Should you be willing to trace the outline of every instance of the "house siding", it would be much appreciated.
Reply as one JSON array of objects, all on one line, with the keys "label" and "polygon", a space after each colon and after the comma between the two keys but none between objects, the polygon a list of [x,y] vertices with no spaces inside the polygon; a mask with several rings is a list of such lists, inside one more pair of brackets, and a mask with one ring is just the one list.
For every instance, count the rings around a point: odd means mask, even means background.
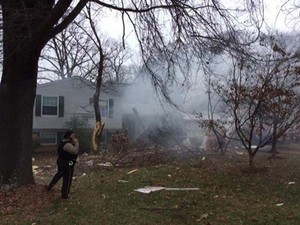
[{"label": "house siding", "polygon": [[[38,85],[37,88],[36,95],[57,97],[59,98],[64,97],[64,110],[62,118],[59,115],[55,116],[36,115],[36,106],[36,102],[34,106],[33,129],[34,132],[60,132],[65,129],[67,129],[66,122],[70,121],[72,117],[87,118],[87,122],[88,128],[93,129],[95,124],[95,120],[93,106],[90,102],[90,98],[92,98],[95,92],[92,87],[84,83],[78,78],[73,78],[69,79],[56,81],[50,83]],[[113,99],[113,116],[110,118],[109,116],[105,117],[102,116],[102,119],[105,123],[105,130],[109,130],[109,131],[122,128],[122,107],[120,97],[106,94],[107,93],[101,93],[99,98],[109,100]]]}]

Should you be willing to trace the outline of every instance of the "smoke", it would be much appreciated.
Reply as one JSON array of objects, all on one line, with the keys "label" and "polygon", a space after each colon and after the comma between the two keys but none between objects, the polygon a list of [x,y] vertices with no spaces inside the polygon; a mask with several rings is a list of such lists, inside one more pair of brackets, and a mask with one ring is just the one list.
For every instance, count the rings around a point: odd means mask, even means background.
[{"label": "smoke", "polygon": [[195,71],[195,73],[191,76],[192,82],[185,82],[189,85],[181,85],[180,76],[177,80],[178,83],[168,86],[168,93],[170,94],[171,100],[175,105],[170,104],[160,93],[156,91],[149,78],[145,73],[138,74],[134,82],[126,87],[122,96],[124,118],[123,123],[124,128],[128,129],[130,137],[136,142],[150,143],[166,147],[172,147],[180,145],[184,145],[188,147],[196,147],[200,148],[204,137],[204,132],[199,126],[196,115],[207,111],[207,98],[204,80],[202,74],[199,75],[199,71]]}]

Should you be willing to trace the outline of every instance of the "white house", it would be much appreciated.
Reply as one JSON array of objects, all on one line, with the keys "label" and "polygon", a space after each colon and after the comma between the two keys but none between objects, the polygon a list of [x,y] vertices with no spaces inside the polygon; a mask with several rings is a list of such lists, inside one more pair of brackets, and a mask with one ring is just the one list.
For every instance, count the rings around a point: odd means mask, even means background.
[{"label": "white house", "polygon": [[[193,120],[188,120],[178,111],[171,108],[162,108],[161,103],[157,100],[155,92],[143,82],[138,82],[130,85],[114,85],[114,89],[109,90],[106,88],[100,95],[100,112],[105,125],[102,137],[102,142],[107,143],[111,140],[111,137],[115,130],[127,130],[132,141],[141,140],[141,137],[148,137],[149,132],[154,132],[161,129],[154,128],[180,127],[180,131],[189,136],[192,134],[192,139],[199,138],[202,140],[202,132],[199,128],[198,123]],[[36,99],[34,107],[33,128],[33,132],[38,135],[41,145],[47,146],[51,145],[55,146],[64,133],[68,129],[67,122],[70,122],[72,118],[84,119],[87,123],[87,128],[93,129],[95,125],[95,121],[93,103],[93,96],[95,92],[94,86],[89,82],[78,77],[75,77],[67,79],[59,80],[43,84],[37,85]]]},{"label": "white house", "polygon": [[[33,128],[33,132],[39,136],[42,145],[56,145],[63,132],[67,129],[66,123],[70,121],[73,117],[86,120],[87,124],[87,128],[93,129],[95,122],[93,103],[92,99],[95,92],[93,85],[89,82],[78,77],[74,77],[69,79],[59,80],[43,84],[37,85],[36,98],[34,107]],[[103,134],[103,141],[106,141],[116,129],[122,129],[122,110],[121,99],[115,91],[108,91],[100,93],[100,110],[102,119],[105,123],[105,126]]]}]

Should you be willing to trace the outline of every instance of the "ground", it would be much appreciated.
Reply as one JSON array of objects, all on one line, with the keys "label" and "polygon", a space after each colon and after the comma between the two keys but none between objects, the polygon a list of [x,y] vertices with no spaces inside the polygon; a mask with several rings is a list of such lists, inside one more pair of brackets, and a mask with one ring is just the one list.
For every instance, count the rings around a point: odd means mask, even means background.
[{"label": "ground", "polygon": [[[54,200],[60,198],[60,183],[57,185],[55,190],[49,192],[46,190],[46,186],[49,182],[56,171],[56,158],[55,154],[43,153],[36,154],[33,155],[33,168],[36,184],[22,187],[13,191],[0,191],[0,217],[4,216],[5,218],[9,219],[10,215],[18,214],[22,214],[22,217],[30,219],[34,217],[37,213],[43,209],[43,207],[49,205]],[[105,161],[108,159],[98,155],[89,155],[85,154],[80,156],[77,164],[76,164],[74,177],[75,181],[79,176],[85,176],[88,172],[96,167],[110,167],[111,165]],[[148,159],[141,160],[144,162],[150,162],[150,158],[157,154],[159,155],[159,152],[154,152],[155,154],[147,154]],[[246,154],[240,156],[241,152],[234,153],[239,157],[247,157]],[[5,221],[1,220],[0,224],[5,224]],[[162,154],[158,159],[163,160]],[[130,159],[134,161],[134,157]]]},{"label": "ground", "polygon": [[[60,183],[58,183],[56,188],[49,192],[46,189],[47,185],[56,171],[56,155],[54,154],[42,152],[43,153],[37,153],[33,155],[33,168],[35,180],[36,184],[24,186],[15,190],[11,191],[6,191],[4,190],[0,191],[0,217],[5,215],[6,219],[10,217],[7,215],[12,215],[16,213],[21,213],[23,218],[33,218],[35,214],[39,212],[44,206],[49,205],[50,202],[60,197]],[[75,169],[74,178],[84,175],[88,170],[92,168],[92,163],[100,163],[103,161],[101,157],[97,156],[81,155]],[[5,223],[3,220],[0,224]]]},{"label": "ground", "polygon": [[[28,219],[33,218],[35,214],[39,212],[41,209],[55,198],[57,198],[57,191],[49,193],[47,192],[44,185],[38,184],[30,185],[22,187],[14,191],[6,192],[0,192],[0,216],[7,216],[4,218],[9,219],[8,215],[12,215],[17,213],[21,213],[23,218]],[[0,224],[1,224],[5,221],[1,221]]]},{"label": "ground", "polygon": [[[18,213],[22,213],[22,217],[30,219],[45,206],[49,205],[50,202],[60,197],[60,189],[61,183],[57,184],[55,189],[49,192],[46,190],[47,185],[56,171],[56,158],[55,151],[50,152],[44,151],[42,152],[34,153],[32,158],[33,162],[33,169],[35,180],[35,185],[28,185],[12,191],[0,191],[0,217],[4,215],[7,219],[11,215]],[[105,167],[109,167],[112,165],[107,162],[107,160],[111,161],[113,159],[108,156],[104,157],[100,155],[83,154],[79,156],[76,166],[73,179],[84,175],[97,166]],[[114,157],[114,161],[119,163],[121,162],[126,162],[126,158],[127,154],[120,154]],[[149,162],[149,159],[155,154],[160,154],[156,151],[148,152],[150,154],[146,154],[148,158],[142,160]],[[130,157],[130,161],[137,163],[136,157]],[[136,155],[141,152],[137,150],[130,155]],[[141,158],[139,155],[137,158]]]}]

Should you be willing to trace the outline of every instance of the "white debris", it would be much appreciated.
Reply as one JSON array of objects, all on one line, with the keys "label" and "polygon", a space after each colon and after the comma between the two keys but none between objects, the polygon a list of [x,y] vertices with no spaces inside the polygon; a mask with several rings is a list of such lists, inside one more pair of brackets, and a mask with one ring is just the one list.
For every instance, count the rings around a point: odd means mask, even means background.
[{"label": "white debris", "polygon": [[130,181],[124,180],[118,180],[119,183],[126,183]]},{"label": "white debris", "polygon": [[86,162],[84,163],[89,166],[93,166],[93,160],[90,160]]},{"label": "white debris", "polygon": [[201,190],[198,188],[165,188],[165,190],[174,191],[190,191]]},{"label": "white debris", "polygon": [[37,174],[38,173],[37,169],[38,171],[39,167],[35,165],[33,165],[32,168],[34,174]]},{"label": "white debris", "polygon": [[163,190],[172,191],[190,191],[199,190],[199,188],[172,188],[157,186],[146,186],[146,187],[133,190],[141,193],[145,193],[148,194],[152,192]]},{"label": "white debris", "polygon": [[241,155],[245,155],[245,152],[236,151],[235,150],[236,154]]},{"label": "white debris", "polygon": [[134,191],[142,193],[148,194],[152,192],[159,191],[165,189],[165,187],[148,186],[147,186],[143,188],[135,189]]},{"label": "white debris", "polygon": [[96,165],[100,166],[107,167],[112,167],[113,165],[109,162],[105,162],[107,163],[99,163]]},{"label": "white debris", "polygon": [[130,171],[126,174],[130,174],[138,171],[138,169],[135,169]]}]

